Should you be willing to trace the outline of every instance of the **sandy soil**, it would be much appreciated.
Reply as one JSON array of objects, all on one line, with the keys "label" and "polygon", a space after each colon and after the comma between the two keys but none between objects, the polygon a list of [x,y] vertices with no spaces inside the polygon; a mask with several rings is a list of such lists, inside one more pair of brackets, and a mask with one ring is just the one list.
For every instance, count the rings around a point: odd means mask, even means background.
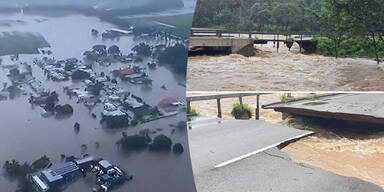
[{"label": "sandy soil", "polygon": [[327,57],[315,54],[308,55],[299,53],[299,46],[295,44],[290,53],[284,44],[280,44],[279,54],[275,49],[272,42],[266,45],[257,45],[256,56],[250,57],[244,57],[240,55],[234,54],[226,56],[197,56],[189,57],[188,70],[187,76],[188,82],[187,90],[192,91],[283,91],[287,90],[296,91],[346,91],[350,90],[357,91],[384,91],[384,85],[380,80],[384,78],[384,72],[381,66],[378,66],[375,61],[370,59],[356,58],[339,58]]},{"label": "sandy soil", "polygon": [[[303,119],[297,118],[288,118],[283,120],[281,113],[270,110],[261,109],[260,114],[261,119],[273,123],[282,124],[291,126],[302,129],[313,130],[317,134],[302,139],[283,148],[282,151],[286,152],[294,161],[315,166],[335,173],[341,175],[359,178],[376,184],[384,188],[384,132],[369,136],[363,137],[357,137],[338,135],[325,130],[324,127],[316,126],[307,124]],[[195,108],[200,115],[209,116],[217,116],[217,112],[216,101],[210,101],[192,102],[191,107]],[[237,98],[232,99],[226,99],[221,102],[224,117],[230,117],[230,112],[232,108],[232,104],[238,102]],[[262,95],[260,101],[262,105],[280,101],[280,94],[272,94],[268,95]],[[249,104],[250,107],[255,108],[256,104],[256,97],[244,97],[243,102]],[[294,98],[308,96],[308,94],[292,94]],[[206,94],[194,93],[188,96],[197,95],[204,95]]]}]

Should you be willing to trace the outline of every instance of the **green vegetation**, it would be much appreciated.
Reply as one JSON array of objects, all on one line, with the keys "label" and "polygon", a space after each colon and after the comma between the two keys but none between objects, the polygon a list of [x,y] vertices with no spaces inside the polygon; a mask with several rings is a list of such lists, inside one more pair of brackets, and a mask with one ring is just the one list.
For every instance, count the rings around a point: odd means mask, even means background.
[{"label": "green vegetation", "polygon": [[173,31],[174,31],[175,34],[178,35],[182,36],[189,35],[192,21],[193,21],[193,14],[182,14],[184,15],[171,16],[167,16],[152,18],[154,20],[158,22],[167,24],[176,27],[174,28],[167,29]]},{"label": "green vegetation", "polygon": [[146,148],[151,141],[148,130],[146,130],[139,133],[140,134],[131,135],[127,135],[126,132],[123,132],[122,134],[122,138],[120,139],[116,142],[117,144],[122,146],[123,149],[127,151],[136,150],[141,150]]},{"label": "green vegetation", "polygon": [[19,189],[16,190],[19,192],[28,192],[33,191],[33,189],[30,183],[27,178],[28,174],[31,174],[43,169],[47,167],[51,164],[50,159],[46,156],[44,155],[39,159],[30,164],[26,162],[24,163],[20,163],[20,162],[16,160],[6,161],[3,167],[7,176],[18,181],[19,185]]},{"label": "green vegetation", "polygon": [[237,119],[242,119],[246,117],[251,118],[253,113],[251,108],[246,104],[235,103],[232,110],[231,115]]},{"label": "green vegetation", "polygon": [[[136,18],[132,19],[128,19],[129,22],[135,25],[136,29],[139,33],[146,33],[165,32],[179,36],[184,38],[188,38],[190,34],[191,25],[193,18],[193,14],[184,14],[180,15],[151,17]],[[167,25],[162,25],[162,24],[166,24]],[[168,25],[170,26],[165,26]]]},{"label": "green vegetation", "polygon": [[251,30],[277,32],[291,32],[304,31],[308,32],[319,31],[319,26],[315,12],[320,12],[321,8],[321,0],[198,0],[196,6],[195,19],[193,23],[193,27],[214,27],[238,31],[242,30],[249,31]]},{"label": "green vegetation", "polygon": [[280,97],[280,101],[284,103],[286,103],[288,98],[287,95],[288,94],[281,94]]},{"label": "green vegetation", "polygon": [[195,108],[190,108],[187,112],[188,115],[194,116],[199,115],[199,114]]},{"label": "green vegetation", "polygon": [[[370,41],[367,41],[367,38],[359,36],[357,37],[348,37],[342,39],[339,44],[337,50],[335,50],[334,41],[328,38],[316,38],[318,42],[318,46],[322,54],[328,56],[349,57],[371,57],[375,58],[376,57],[375,53],[375,49],[372,45]],[[384,57],[384,41],[376,36],[377,46],[377,53],[379,58]]]},{"label": "green vegetation", "polygon": [[39,53],[38,49],[41,48],[50,46],[49,44],[42,35],[33,33],[19,32],[2,32],[4,33],[0,33],[0,56],[6,55],[19,54],[34,54]]},{"label": "green vegetation", "polygon": [[284,42],[289,50],[289,52],[294,43],[294,39],[292,38],[287,38]]},{"label": "green vegetation", "polygon": [[380,59],[384,54],[383,44],[384,24],[384,4],[383,0],[198,0],[193,27],[207,27],[224,29],[236,31],[253,31],[274,32],[284,34],[297,34],[304,33],[317,34],[324,38],[317,39],[321,50],[325,55],[340,57],[348,56],[371,57],[375,58],[379,64]]},{"label": "green vegetation", "polygon": [[140,43],[140,44],[133,47],[132,50],[133,51],[138,55],[141,56],[147,57],[151,55],[152,53],[152,49],[148,44],[144,43]]},{"label": "green vegetation", "polygon": [[178,74],[185,75],[187,67],[186,68],[187,62],[188,48],[182,44],[176,44],[176,45],[168,47],[163,51],[160,52],[158,56],[159,63],[168,66]]}]

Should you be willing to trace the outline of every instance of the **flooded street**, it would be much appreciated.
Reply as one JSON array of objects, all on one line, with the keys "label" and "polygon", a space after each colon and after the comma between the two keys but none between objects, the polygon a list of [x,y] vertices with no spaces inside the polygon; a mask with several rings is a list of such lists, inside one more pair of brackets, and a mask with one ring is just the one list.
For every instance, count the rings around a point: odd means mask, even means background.
[{"label": "flooded street", "polygon": [[[132,180],[113,190],[117,192],[136,191],[193,191],[194,184],[190,160],[186,128],[176,128],[177,122],[185,122],[185,109],[181,108],[176,115],[171,116],[125,128],[105,128],[100,122],[104,104],[100,103],[90,110],[74,98],[69,97],[64,91],[63,87],[78,87],[83,88],[83,81],[59,81],[48,80],[42,68],[33,64],[34,58],[43,58],[42,54],[27,55],[19,54],[19,62],[26,62],[32,66],[32,76],[42,83],[41,86],[59,94],[59,104],[70,104],[73,108],[73,115],[65,118],[57,118],[53,116],[42,118],[42,107],[31,105],[28,100],[32,91],[28,85],[22,85],[23,93],[0,101],[0,163],[1,167],[8,160],[14,159],[22,162],[32,162],[45,155],[55,164],[63,163],[62,155],[80,157],[86,154],[105,159],[117,165],[133,176]],[[150,36],[123,36],[116,39],[105,39],[91,35],[91,29],[95,29],[101,32],[111,28],[119,28],[107,22],[102,22],[99,18],[80,15],[71,15],[60,17],[29,16],[17,14],[11,15],[0,15],[0,20],[23,20],[22,24],[17,23],[7,26],[1,26],[0,32],[22,32],[40,34],[50,45],[52,53],[49,57],[58,59],[76,58],[82,62],[84,52],[91,49],[95,45],[100,44],[108,46],[117,45],[124,55],[131,53],[131,49],[136,45],[143,42],[152,45],[166,44],[171,45],[177,43],[172,41],[165,42],[164,40]],[[117,79],[117,86],[141,98],[147,105],[156,106],[165,98],[173,97],[183,102],[185,95],[185,77],[176,74],[167,67],[160,65],[155,69],[147,71],[147,75],[153,80],[151,85],[137,85]],[[177,155],[172,152],[158,152],[146,150],[131,152],[124,151],[116,143],[122,136],[123,131],[130,135],[135,134],[144,129],[148,129],[152,138],[160,134],[170,137],[173,143],[181,143],[184,148],[184,153]],[[71,192],[80,191],[84,192],[91,191],[96,183],[80,179],[62,191]],[[9,70],[5,65],[13,64],[9,55],[1,56],[3,67],[0,67],[0,84],[12,85],[8,77]],[[127,67],[127,64],[117,62],[105,67],[96,63],[92,65],[92,70],[97,73],[103,72],[110,77],[113,70]],[[6,177],[3,168],[0,173],[0,185],[3,191],[11,192],[17,190],[17,182]],[[145,68],[150,59],[145,59],[134,63]],[[74,131],[74,125],[77,121],[81,125],[78,132]]]},{"label": "flooded street", "polygon": [[[378,132],[371,134],[349,133],[350,126],[345,125],[341,127],[336,127],[336,129],[343,129],[347,131],[337,133],[329,130],[330,128],[320,124],[311,123],[307,120],[298,117],[283,119],[281,113],[273,110],[265,109],[260,109],[260,119],[271,123],[287,125],[296,128],[314,131],[316,134],[299,140],[290,144],[281,150],[288,154],[295,162],[307,164],[344,176],[360,178],[360,179],[374,183],[384,188],[384,167],[382,163],[384,160],[384,131]],[[216,100],[204,101],[192,102],[191,107],[195,109],[201,116],[217,116]],[[232,99],[221,99],[221,106],[223,113],[223,117],[230,118],[230,113],[232,109],[232,103],[239,102],[237,97]],[[280,102],[280,94],[260,95],[260,105],[264,105],[276,102]],[[251,108],[255,109],[256,105],[256,98],[252,96],[243,98],[243,102],[248,104]],[[308,97],[310,94],[300,93],[294,93],[291,95],[295,98]],[[204,93],[187,93],[188,96],[207,95]],[[363,126],[358,128],[364,129]]]},{"label": "flooded street", "polygon": [[327,57],[315,54],[308,55],[299,53],[299,47],[296,42],[289,53],[288,49],[284,44],[280,44],[279,54],[277,53],[272,42],[266,45],[255,45],[256,50],[256,56],[250,57],[244,57],[240,55],[234,54],[226,56],[193,56],[189,58],[187,78],[188,84],[188,90],[193,91],[278,91],[286,90],[305,91],[349,91],[347,90],[362,91],[373,90],[377,91],[384,90],[384,86],[379,80],[384,78],[384,71],[378,66],[374,60],[359,58],[339,58]]}]

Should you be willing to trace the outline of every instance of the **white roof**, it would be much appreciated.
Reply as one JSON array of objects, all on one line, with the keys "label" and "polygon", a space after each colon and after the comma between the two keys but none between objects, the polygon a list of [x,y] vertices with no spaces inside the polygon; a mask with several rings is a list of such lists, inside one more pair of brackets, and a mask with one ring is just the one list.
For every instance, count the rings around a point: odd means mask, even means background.
[{"label": "white roof", "polygon": [[132,108],[138,108],[143,106],[144,104],[139,102],[135,99],[131,97],[127,97],[125,101],[127,103],[130,105],[131,105]]},{"label": "white roof", "polygon": [[122,33],[129,34],[133,32],[131,31],[129,31],[115,28],[112,28],[108,30],[113,31],[114,31]]},{"label": "white roof", "polygon": [[35,176],[32,177],[34,181],[38,186],[39,184],[39,186],[43,191],[47,191],[49,188],[39,177],[35,175]]}]

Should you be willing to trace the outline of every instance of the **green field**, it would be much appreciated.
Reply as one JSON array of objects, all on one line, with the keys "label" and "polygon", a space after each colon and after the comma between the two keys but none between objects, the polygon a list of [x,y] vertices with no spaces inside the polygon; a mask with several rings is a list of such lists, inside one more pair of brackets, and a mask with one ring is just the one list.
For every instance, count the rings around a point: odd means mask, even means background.
[{"label": "green field", "polygon": [[16,32],[2,32],[4,33],[0,33],[0,56],[16,54],[34,54],[39,53],[38,50],[40,48],[47,47],[51,46],[49,44],[42,35],[34,33]]},{"label": "green field", "polygon": [[[160,30],[164,30],[179,36],[185,37],[189,37],[191,25],[193,18],[193,14],[191,13],[189,14],[176,15],[170,16],[153,17],[139,18],[132,19],[129,21],[139,27],[142,26],[147,26],[145,27],[151,26]],[[162,23],[164,24],[174,26],[172,27],[162,25],[158,23]]]}]

